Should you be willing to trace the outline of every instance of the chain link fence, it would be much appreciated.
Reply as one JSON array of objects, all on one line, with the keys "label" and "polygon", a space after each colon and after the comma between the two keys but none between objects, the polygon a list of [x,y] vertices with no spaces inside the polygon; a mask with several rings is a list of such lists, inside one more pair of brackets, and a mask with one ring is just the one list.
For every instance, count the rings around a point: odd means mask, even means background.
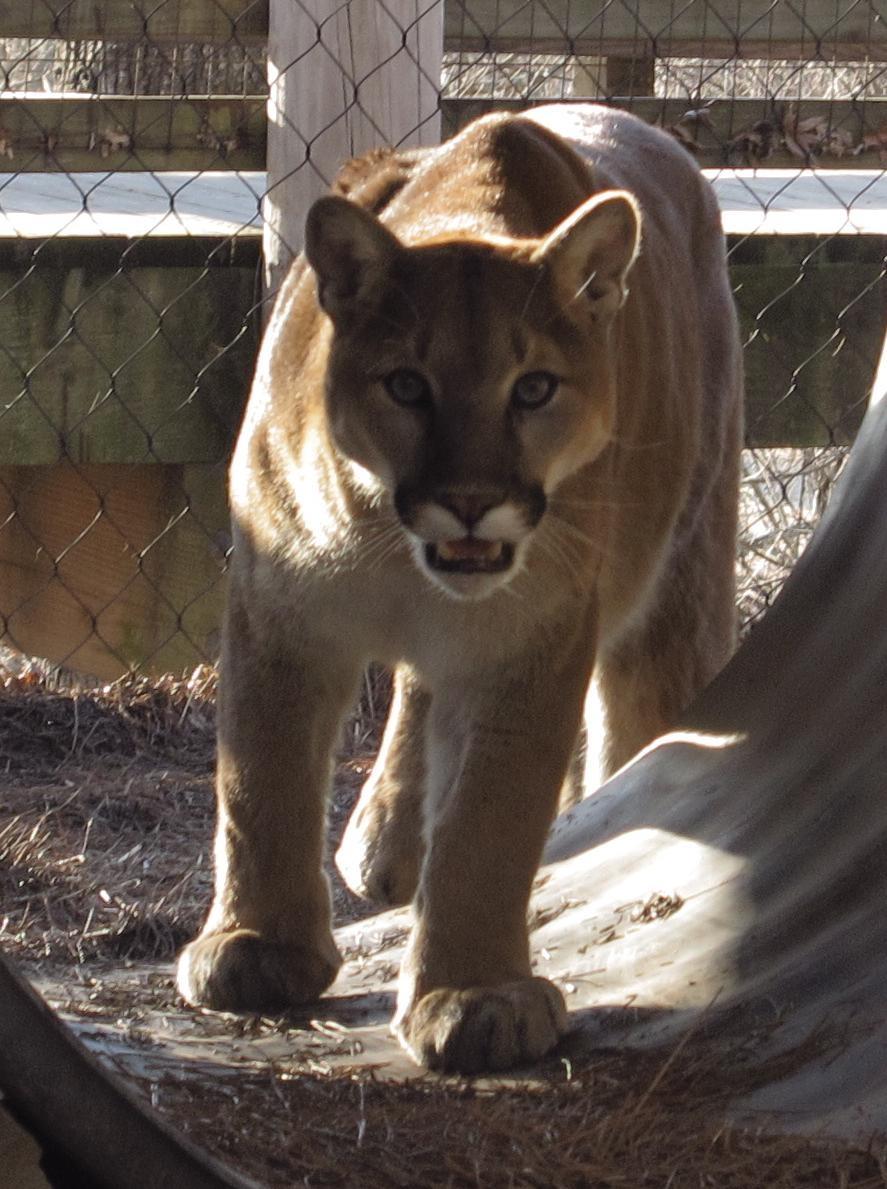
[{"label": "chain link fence", "polygon": [[346,156],[384,143],[431,144],[486,110],[579,99],[613,102],[667,128],[707,169],[721,201],[746,349],[748,434],[738,570],[741,620],[748,629],[776,595],[822,511],[864,411],[884,331],[884,251],[887,232],[887,10],[881,0],[590,0],[269,0],[98,0],[30,0],[0,7],[0,645],[8,662],[32,657],[106,680],[128,671],[182,671],[215,659],[229,539],[225,495],[226,462],[245,400],[269,289],[297,247],[304,210]]}]

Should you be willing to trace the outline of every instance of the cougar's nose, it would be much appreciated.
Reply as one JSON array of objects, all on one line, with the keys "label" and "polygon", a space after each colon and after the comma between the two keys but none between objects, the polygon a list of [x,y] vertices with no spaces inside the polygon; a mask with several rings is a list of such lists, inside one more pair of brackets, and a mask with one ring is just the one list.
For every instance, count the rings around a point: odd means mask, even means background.
[{"label": "cougar's nose", "polygon": [[479,493],[471,492],[445,491],[438,494],[437,499],[438,503],[456,516],[466,527],[470,532],[483,518],[487,512],[501,504],[503,497],[489,492]]}]

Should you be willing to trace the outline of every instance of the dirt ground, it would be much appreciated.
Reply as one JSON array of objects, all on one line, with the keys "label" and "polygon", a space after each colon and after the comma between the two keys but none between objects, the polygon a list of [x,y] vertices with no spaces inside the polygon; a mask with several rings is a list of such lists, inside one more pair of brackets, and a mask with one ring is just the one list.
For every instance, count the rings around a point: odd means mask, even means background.
[{"label": "dirt ground", "polygon": [[[189,1010],[177,999],[172,979],[173,955],[198,929],[210,898],[211,865],[214,672],[201,668],[185,680],[132,680],[94,689],[61,685],[36,669],[0,670],[0,942],[95,1053],[129,1080],[161,1113],[221,1158],[265,1184],[277,1186],[522,1186],[597,1189],[807,1189],[887,1187],[885,1149],[775,1134],[727,1121],[731,1100],[791,1071],[791,1053],[778,1066],[751,1059],[751,1038],[729,1041],[699,1030],[666,1049],[600,1049],[573,1056],[568,1045],[531,1074],[496,1080],[445,1079],[422,1074],[393,1078],[352,1044],[337,1023],[318,1017],[232,1017]],[[331,850],[372,760],[379,715],[374,705],[350,725],[339,761],[330,812]],[[336,923],[345,924],[373,911],[349,894],[333,872]],[[382,1017],[391,1009],[385,994],[379,994]],[[805,1045],[826,1045],[827,1037],[809,1037]],[[368,973],[382,986],[378,967]]]}]

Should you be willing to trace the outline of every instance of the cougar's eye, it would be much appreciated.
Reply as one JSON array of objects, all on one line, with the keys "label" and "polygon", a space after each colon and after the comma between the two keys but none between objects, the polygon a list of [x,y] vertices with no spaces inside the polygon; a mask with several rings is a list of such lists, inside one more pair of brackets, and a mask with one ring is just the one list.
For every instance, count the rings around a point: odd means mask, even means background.
[{"label": "cougar's eye", "polygon": [[559,385],[559,378],[550,373],[542,371],[528,373],[519,378],[514,384],[511,395],[511,403],[517,408],[530,410],[539,408],[548,403],[554,395]]},{"label": "cougar's eye", "polygon": [[406,406],[423,406],[429,404],[431,399],[431,392],[429,384],[421,374],[411,369],[397,369],[384,377],[383,383],[388,393],[396,403]]}]

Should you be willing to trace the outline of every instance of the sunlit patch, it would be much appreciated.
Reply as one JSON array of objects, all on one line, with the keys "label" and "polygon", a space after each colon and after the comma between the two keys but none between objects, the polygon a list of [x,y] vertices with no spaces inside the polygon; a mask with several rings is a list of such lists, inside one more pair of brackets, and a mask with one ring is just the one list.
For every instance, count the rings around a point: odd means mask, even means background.
[{"label": "sunlit patch", "polygon": [[706,750],[717,750],[729,748],[741,743],[746,739],[746,732],[719,733],[691,730],[675,730],[664,735],[655,740],[640,752],[638,758],[667,747],[679,744],[685,744]]},{"label": "sunlit patch", "polygon": [[302,451],[297,457],[290,457],[284,445],[279,453],[286,461],[285,476],[303,525],[315,546],[323,548],[328,546],[341,535],[348,516],[348,510],[341,491],[325,465],[324,443],[319,434],[309,431],[306,435]]}]

